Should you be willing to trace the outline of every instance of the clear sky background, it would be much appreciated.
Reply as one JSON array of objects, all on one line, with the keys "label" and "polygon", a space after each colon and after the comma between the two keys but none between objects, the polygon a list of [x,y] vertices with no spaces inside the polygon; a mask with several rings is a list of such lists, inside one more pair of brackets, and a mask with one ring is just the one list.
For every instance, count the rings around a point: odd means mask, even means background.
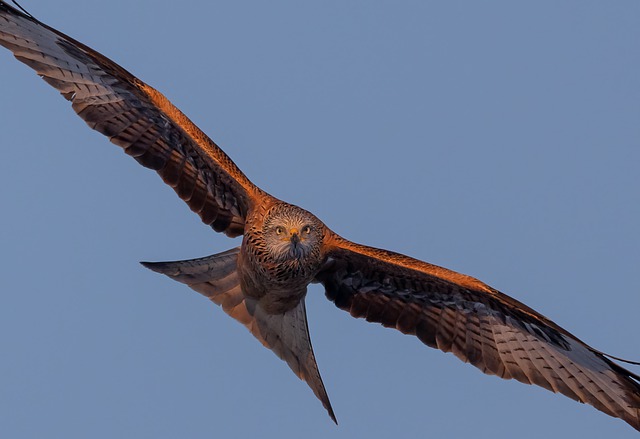
[{"label": "clear sky background", "polygon": [[[164,93],[216,141],[254,182],[272,194],[314,212],[335,231],[355,241],[396,251],[475,276],[535,308],[590,344],[615,355],[640,360],[638,311],[640,307],[640,4],[636,1],[323,1],[168,2],[153,0],[23,0],[24,6],[42,20],[104,53]],[[310,288],[307,307],[315,353],[340,425],[335,427],[310,390],[242,327],[196,292],[141,267],[137,261],[186,259],[213,254],[240,244],[206,228],[154,173],[144,169],[75,116],[67,102],[4,49],[0,59],[0,438],[189,438],[518,437],[636,438],[638,434],[623,422],[545,390],[483,375],[476,369],[397,332],[353,318],[326,300],[320,286]]]}]

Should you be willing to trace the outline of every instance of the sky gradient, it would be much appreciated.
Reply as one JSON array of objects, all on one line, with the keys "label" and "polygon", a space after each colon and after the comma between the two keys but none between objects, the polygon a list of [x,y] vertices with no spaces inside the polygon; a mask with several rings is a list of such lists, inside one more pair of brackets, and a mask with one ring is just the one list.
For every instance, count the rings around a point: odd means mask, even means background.
[{"label": "sky gradient", "polygon": [[[637,1],[439,2],[431,1],[203,2],[24,0],[23,5],[36,17],[103,53],[160,91],[218,143],[253,182],[275,196],[308,209],[346,239],[399,252],[476,277],[536,309],[594,347],[621,357],[640,360],[638,313],[640,306],[640,50],[640,5]],[[0,213],[0,436],[10,438],[61,438],[392,437],[514,437],[636,438],[638,434],[625,423],[551,392],[485,375],[451,355],[427,348],[414,338],[351,317],[326,300],[320,286],[311,286],[307,300],[310,330],[318,363],[340,425],[335,427],[309,389],[241,326],[196,292],[140,266],[137,261],[188,259],[220,252],[240,244],[212,231],[152,172],[144,169],[80,120],[56,92],[2,48],[0,52]]]}]

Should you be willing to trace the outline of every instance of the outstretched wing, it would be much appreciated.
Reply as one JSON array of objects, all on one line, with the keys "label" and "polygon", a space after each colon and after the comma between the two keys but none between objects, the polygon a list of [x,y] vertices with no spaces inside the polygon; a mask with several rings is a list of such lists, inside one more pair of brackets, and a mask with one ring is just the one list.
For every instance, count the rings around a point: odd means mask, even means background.
[{"label": "outstretched wing", "polygon": [[485,373],[540,386],[590,405],[611,416],[620,418],[640,431],[640,377],[614,363],[602,353],[590,347],[551,321],[525,305],[495,290],[474,278],[398,254],[355,244],[334,235],[328,246],[328,264],[316,277],[325,286],[327,297],[339,307],[354,316],[395,328],[406,334],[416,335],[426,345],[447,352],[452,352],[463,361],[471,363]]},{"label": "outstretched wing", "polygon": [[298,377],[306,382],[323,405],[334,422],[337,422],[319,371],[311,343],[307,322],[305,303],[302,299],[296,307],[283,314],[268,314],[257,299],[247,296],[243,293],[236,267],[240,247],[222,253],[199,259],[169,262],[141,263],[146,267],[187,285],[223,308],[226,313],[245,326],[260,342],[288,364],[291,369]]},{"label": "outstretched wing", "polygon": [[237,236],[243,233],[246,213],[257,198],[267,195],[251,183],[224,152],[161,94],[106,57],[77,41],[0,1],[0,44],[12,51],[16,58],[26,64],[70,101],[75,112],[92,128],[103,134],[144,166],[158,172],[161,176],[205,223],[230,236]]}]

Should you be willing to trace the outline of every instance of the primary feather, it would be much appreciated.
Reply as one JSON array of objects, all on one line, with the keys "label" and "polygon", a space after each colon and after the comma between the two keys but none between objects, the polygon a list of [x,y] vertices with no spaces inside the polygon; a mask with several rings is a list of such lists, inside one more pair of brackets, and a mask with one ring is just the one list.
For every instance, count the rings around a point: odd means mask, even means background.
[{"label": "primary feather", "polygon": [[640,378],[529,307],[471,277],[395,253],[355,244],[335,234],[312,214],[296,206],[279,201],[251,183],[226,154],[164,96],[103,55],[0,0],[0,43],[71,101],[73,110],[92,128],[99,131],[145,167],[155,170],[206,224],[230,236],[243,236],[242,247],[197,260],[143,264],[150,269],[168,276],[205,295],[243,325],[265,346],[286,361],[295,374],[307,382],[335,422],[335,417],[316,364],[308,330],[304,300],[309,282],[322,282],[331,301],[355,317],[361,317],[418,337],[424,344],[453,354],[489,374],[546,388],[592,406],[640,430]]}]

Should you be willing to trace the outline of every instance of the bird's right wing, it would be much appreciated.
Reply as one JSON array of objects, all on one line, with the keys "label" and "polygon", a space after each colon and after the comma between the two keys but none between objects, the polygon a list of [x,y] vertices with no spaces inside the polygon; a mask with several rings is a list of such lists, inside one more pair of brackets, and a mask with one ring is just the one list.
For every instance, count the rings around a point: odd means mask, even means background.
[{"label": "bird's right wing", "polygon": [[623,420],[640,431],[640,377],[623,368],[531,308],[471,277],[399,254],[356,244],[334,235],[327,247],[328,262],[317,278],[325,287],[328,298],[355,317],[363,317],[368,321],[377,322],[415,336],[428,346],[453,353],[462,361],[471,363],[485,373],[540,386],[592,406],[605,413]]},{"label": "bird's right wing", "polygon": [[103,55],[0,0],[0,44],[12,51],[16,58],[27,65],[71,102],[74,110],[89,126],[103,134],[141,164],[158,172],[161,176],[205,223],[230,236],[237,236],[243,234],[246,215],[256,198],[268,196],[251,183],[224,152],[161,94]]}]

